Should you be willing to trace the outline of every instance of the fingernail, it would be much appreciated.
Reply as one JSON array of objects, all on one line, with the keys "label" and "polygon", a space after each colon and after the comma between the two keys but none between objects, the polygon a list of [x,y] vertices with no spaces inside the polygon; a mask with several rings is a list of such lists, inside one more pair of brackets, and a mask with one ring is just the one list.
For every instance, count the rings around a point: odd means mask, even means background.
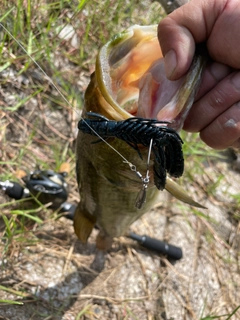
[{"label": "fingernail", "polygon": [[239,90],[240,88],[240,73],[238,72],[236,72],[231,78],[231,80],[233,84],[236,88],[237,89]]},{"label": "fingernail", "polygon": [[210,68],[209,70],[212,76],[217,83],[229,74],[231,70],[228,66],[217,62],[213,62],[210,66]]},{"label": "fingernail", "polygon": [[173,49],[168,52],[167,53],[164,58],[165,71],[167,78],[171,78],[171,77],[175,70],[177,65],[177,60],[175,51]]}]

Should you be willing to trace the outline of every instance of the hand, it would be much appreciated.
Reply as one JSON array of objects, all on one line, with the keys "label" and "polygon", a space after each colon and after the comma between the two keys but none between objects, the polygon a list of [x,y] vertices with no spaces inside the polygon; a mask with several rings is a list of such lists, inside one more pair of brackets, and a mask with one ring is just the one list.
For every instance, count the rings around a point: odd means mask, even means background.
[{"label": "hand", "polygon": [[159,23],[158,35],[162,51],[165,58],[165,65],[166,73],[169,79],[174,80],[178,79],[186,73],[191,63],[195,49],[195,43],[206,42],[209,54],[212,59],[204,73],[201,87],[197,96],[194,104],[184,124],[184,129],[193,132],[200,132],[200,136],[203,141],[210,146],[217,149],[223,149],[230,146],[240,147],[240,53],[240,8],[238,0],[194,0],[181,7],[168,16]]}]

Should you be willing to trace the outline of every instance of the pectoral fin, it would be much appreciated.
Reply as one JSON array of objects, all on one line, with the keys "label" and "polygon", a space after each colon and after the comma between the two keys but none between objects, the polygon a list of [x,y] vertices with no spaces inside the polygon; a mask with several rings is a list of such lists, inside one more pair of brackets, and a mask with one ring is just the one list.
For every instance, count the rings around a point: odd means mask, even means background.
[{"label": "pectoral fin", "polygon": [[166,181],[165,189],[170,193],[176,198],[181,201],[190,205],[200,208],[207,209],[207,208],[196,202],[187,194],[185,190],[170,178],[168,177]]}]

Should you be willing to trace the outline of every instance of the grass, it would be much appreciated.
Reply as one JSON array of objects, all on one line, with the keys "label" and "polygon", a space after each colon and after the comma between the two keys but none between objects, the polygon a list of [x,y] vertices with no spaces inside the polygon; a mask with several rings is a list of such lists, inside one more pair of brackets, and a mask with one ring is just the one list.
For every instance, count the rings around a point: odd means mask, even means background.
[{"label": "grass", "polygon": [[[71,169],[66,179],[70,188],[69,201],[75,203],[79,200],[75,178],[75,157],[74,153],[76,126],[83,103],[83,96],[91,73],[94,69],[95,58],[99,47],[115,34],[133,24],[148,24],[157,23],[162,12],[156,3],[118,0],[98,1],[43,1],[17,1],[2,1],[2,14],[0,21],[24,47],[55,82],[77,111],[77,115],[66,103],[52,85],[51,81],[42,74],[23,50],[4,30],[0,29],[0,91],[0,123],[1,159],[0,180],[19,180],[15,177],[20,168],[28,172],[38,165],[43,169],[50,169],[58,171],[62,163],[67,162]],[[41,283],[33,283],[21,273],[25,266],[32,264],[36,267],[30,272],[32,273],[50,256],[53,261],[57,261],[54,266],[64,261],[64,269],[68,270],[68,263],[73,271],[70,275],[58,279],[58,283],[69,277],[69,282],[75,280],[80,273],[94,279],[91,255],[95,255],[94,249],[87,255],[82,247],[82,254],[74,250],[75,238],[72,232],[72,226],[63,220],[57,220],[57,214],[44,206],[25,206],[26,200],[12,201],[1,195],[0,213],[1,217],[0,230],[1,234],[2,264],[0,304],[7,305],[12,309],[14,320],[15,310],[13,304],[24,304],[26,316],[30,310],[36,319],[51,319],[59,314],[55,303],[60,298],[44,299],[45,295],[50,297],[55,293]],[[181,183],[195,187],[202,200],[210,198],[212,202],[220,202],[220,206],[234,212],[235,226],[238,222],[239,194],[232,194],[227,190],[225,195],[230,197],[230,202],[220,201],[217,191],[221,185],[225,183],[225,176],[215,164],[224,157],[204,145],[197,136],[183,133],[185,155],[187,159],[186,171]],[[107,304],[92,296],[87,291],[88,299],[80,296],[72,315],[77,319],[94,319],[98,317],[96,305],[106,309]],[[128,303],[122,298],[108,302],[121,319],[141,319],[140,304],[144,304],[144,300],[140,294],[139,303]],[[198,319],[230,319],[238,311],[232,300],[227,315],[219,316],[224,313],[216,309],[213,313],[208,312],[210,308],[206,300],[206,310],[211,316],[200,315]],[[197,223],[192,217],[192,210],[180,204],[177,209],[188,223],[194,235]],[[214,253],[218,253],[219,242],[215,237],[214,229],[207,229],[202,234],[204,238],[203,243],[209,237],[208,232],[212,234],[211,243]],[[208,224],[210,228],[214,218],[207,213],[196,210],[195,217]],[[135,261],[134,269],[140,268],[144,274],[144,263],[141,264],[141,255],[133,252],[128,263]],[[118,270],[109,265],[109,270],[105,268],[102,276],[108,275],[99,287],[103,288],[112,276]],[[145,290],[150,302],[156,298],[152,292],[158,291]],[[54,277],[54,268],[47,272],[49,265],[43,265],[43,271]],[[74,294],[62,292],[64,298],[75,301]],[[63,32],[75,34],[75,38],[63,39]],[[30,294],[39,286],[42,295]],[[154,313],[150,309],[147,319],[153,319]],[[122,263],[121,257],[113,252],[112,255]],[[64,290],[60,285],[55,285],[57,291]],[[25,296],[27,291],[27,298],[20,301],[21,293]],[[220,272],[221,258],[216,268]],[[92,289],[94,294],[98,287],[97,283]],[[219,282],[226,284],[219,274]],[[110,297],[114,295],[110,290],[106,292]],[[63,307],[62,315],[68,310]],[[28,300],[34,300],[35,306]]]}]

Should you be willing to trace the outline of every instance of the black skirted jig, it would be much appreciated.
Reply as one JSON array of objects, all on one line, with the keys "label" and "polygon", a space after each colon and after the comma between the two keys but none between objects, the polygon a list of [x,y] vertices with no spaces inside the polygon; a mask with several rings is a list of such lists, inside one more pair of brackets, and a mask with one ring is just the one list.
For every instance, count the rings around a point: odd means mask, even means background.
[{"label": "black skirted jig", "polygon": [[[166,180],[166,174],[168,173],[173,177],[179,178],[178,177],[182,176],[184,169],[184,161],[182,147],[183,142],[177,132],[173,129],[166,126],[169,122],[152,119],[146,119],[137,117],[133,117],[122,121],[116,121],[110,120],[99,114],[91,112],[86,114],[91,118],[86,118],[79,121],[78,125],[78,129],[85,133],[93,135],[100,136],[104,139],[111,137],[114,137],[123,140],[136,150],[141,158],[142,158],[138,145],[142,145],[149,148],[152,140],[152,144],[149,150],[152,149],[154,156],[154,183],[159,190],[163,190],[165,188]],[[101,140],[96,141],[100,142]]]}]

